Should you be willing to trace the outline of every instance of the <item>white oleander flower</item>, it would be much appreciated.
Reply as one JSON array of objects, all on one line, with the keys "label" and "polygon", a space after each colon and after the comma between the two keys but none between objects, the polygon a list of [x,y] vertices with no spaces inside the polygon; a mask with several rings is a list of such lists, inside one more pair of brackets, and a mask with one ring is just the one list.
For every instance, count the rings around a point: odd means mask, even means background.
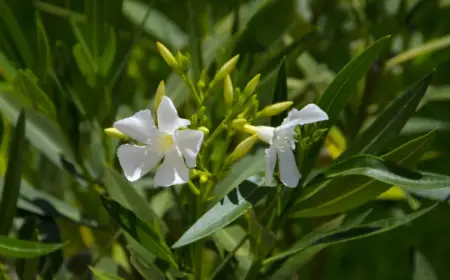
[{"label": "white oleander flower", "polygon": [[121,132],[133,139],[144,144],[143,146],[126,144],[120,146],[117,151],[118,159],[126,177],[130,181],[135,181],[145,175],[163,159],[162,163],[157,169],[154,180],[155,186],[167,186],[187,183],[189,179],[189,172],[188,168],[194,168],[196,165],[196,159],[200,149],[204,136],[203,131],[187,129],[179,130],[181,128],[185,128],[190,124],[190,120],[179,118],[177,111],[171,99],[165,96],[163,96],[157,110],[157,115],[158,127],[155,126],[150,110],[142,110],[130,117],[115,122],[113,126]]},{"label": "white oleander flower", "polygon": [[302,110],[292,109],[279,127],[261,126],[257,126],[245,125],[244,127],[247,131],[258,135],[261,140],[269,144],[270,146],[266,151],[266,183],[269,185],[274,185],[273,174],[276,164],[278,158],[280,178],[282,183],[288,187],[296,187],[301,177],[301,175],[297,167],[294,154],[295,146],[294,136],[295,132],[295,127],[298,125],[302,125],[321,121],[328,120],[328,115],[315,104],[308,104]]}]

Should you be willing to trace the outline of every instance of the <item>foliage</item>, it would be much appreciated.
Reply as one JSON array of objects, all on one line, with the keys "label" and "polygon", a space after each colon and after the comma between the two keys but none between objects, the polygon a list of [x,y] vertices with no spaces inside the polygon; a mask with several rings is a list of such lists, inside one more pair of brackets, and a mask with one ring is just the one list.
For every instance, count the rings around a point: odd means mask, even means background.
[{"label": "foliage", "polygon": [[[395,1],[262,0],[222,1],[190,0],[96,0],[74,1],[40,0],[0,0],[0,171],[3,178],[0,190],[0,250],[2,279],[91,279],[338,279],[445,279],[449,248],[445,241],[450,186],[449,129],[449,20],[450,6],[448,1],[403,0]],[[167,98],[173,101],[180,116],[190,120],[190,128],[203,134],[195,169],[191,167],[187,184],[158,187],[154,169],[141,179],[128,181],[117,155],[118,146],[136,143],[113,124],[145,109],[156,112]],[[297,109],[308,108],[312,102],[325,112],[328,119],[295,126],[295,166],[287,166],[301,172],[297,187],[284,186],[282,157],[276,164],[274,186],[265,179],[267,150],[259,125],[278,127]]]}]

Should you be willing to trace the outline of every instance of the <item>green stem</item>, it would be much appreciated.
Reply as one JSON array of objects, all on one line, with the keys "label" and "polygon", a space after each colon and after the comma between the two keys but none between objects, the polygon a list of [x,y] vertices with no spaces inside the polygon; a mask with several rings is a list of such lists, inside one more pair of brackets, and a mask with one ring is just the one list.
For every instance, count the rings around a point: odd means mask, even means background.
[{"label": "green stem", "polygon": [[231,119],[233,115],[233,113],[230,113],[227,117],[226,116],[218,126],[207,140],[205,143],[205,146],[208,146],[220,133],[224,130],[225,126]]},{"label": "green stem", "polygon": [[209,278],[208,280],[214,280],[214,279],[222,270],[228,263],[239,249],[245,242],[249,237],[249,236],[247,233],[241,240],[233,249],[223,260],[213,273]]},{"label": "green stem", "polygon": [[197,90],[190,77],[186,74],[185,74],[180,77],[183,79],[195,98],[197,103],[200,105],[202,104],[202,100]]},{"label": "green stem", "polygon": [[192,181],[188,181],[188,183],[187,183],[189,188],[195,196],[199,196],[200,194],[200,192],[198,188],[194,185]]}]

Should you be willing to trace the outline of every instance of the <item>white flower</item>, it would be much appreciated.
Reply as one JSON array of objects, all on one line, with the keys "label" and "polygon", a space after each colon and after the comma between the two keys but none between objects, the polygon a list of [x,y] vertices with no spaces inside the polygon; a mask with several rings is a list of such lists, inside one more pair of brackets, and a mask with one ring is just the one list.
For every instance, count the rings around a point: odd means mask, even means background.
[{"label": "white flower", "polygon": [[196,158],[199,152],[203,139],[204,135],[202,131],[189,129],[179,130],[181,128],[185,128],[190,124],[190,120],[179,118],[176,108],[170,98],[163,96],[157,111],[158,128],[155,125],[150,110],[142,110],[130,117],[115,122],[113,126],[117,129],[131,138],[144,144],[144,146],[132,145],[126,144],[119,147],[117,153],[120,164],[128,181],[133,181],[137,180],[146,174],[164,158],[163,162],[157,169],[154,180],[155,186],[167,186],[186,183],[189,179],[188,167],[192,168],[196,166]]},{"label": "white flower", "polygon": [[301,177],[301,175],[296,165],[294,152],[295,146],[294,135],[296,126],[311,123],[328,120],[328,115],[315,104],[308,104],[302,110],[292,109],[281,125],[275,128],[268,126],[254,126],[246,125],[246,130],[257,134],[261,140],[269,144],[270,146],[266,151],[266,183],[273,186],[273,174],[278,156],[280,178],[283,184],[289,187],[296,187]]}]

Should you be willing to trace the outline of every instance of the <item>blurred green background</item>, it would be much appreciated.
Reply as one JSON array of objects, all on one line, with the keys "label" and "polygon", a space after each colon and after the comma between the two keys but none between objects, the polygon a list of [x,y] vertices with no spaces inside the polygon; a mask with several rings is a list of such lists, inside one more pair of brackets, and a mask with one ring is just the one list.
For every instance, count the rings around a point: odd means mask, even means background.
[{"label": "blurred green background", "polygon": [[[148,1],[126,0],[93,1],[73,0],[0,0],[0,103],[1,123],[0,172],[4,175],[7,162],[7,151],[13,123],[21,106],[29,107],[27,134],[28,141],[23,169],[23,177],[38,193],[29,190],[21,196],[20,211],[27,213],[38,207],[46,209],[39,227],[53,241],[72,240],[64,252],[65,260],[64,269],[83,274],[86,269],[85,261],[93,258],[90,252],[100,249],[113,234],[110,220],[100,205],[97,193],[87,186],[95,185],[95,178],[103,177],[103,161],[118,167],[115,151],[118,141],[103,137],[103,128],[110,127],[114,120],[127,116],[140,109],[150,107],[155,90],[161,79],[166,81],[166,92],[185,115],[190,113],[187,88],[163,61],[156,49],[155,41],[160,41],[174,52],[178,50],[194,54],[201,50],[202,60],[192,61],[192,74],[200,76],[198,63],[206,64],[208,73],[212,73],[233,55],[240,54],[241,58],[233,78],[241,88],[258,72],[263,78],[258,88],[262,106],[270,103],[278,64],[283,55],[287,56],[289,99],[295,101],[297,107],[316,100],[337,72],[372,42],[386,35],[392,35],[392,45],[373,65],[365,82],[370,94],[369,100],[360,100],[361,89],[347,107],[337,126],[348,142],[354,139],[360,127],[400,93],[424,75],[436,68],[433,81],[418,111],[408,123],[392,147],[437,128],[438,134],[431,150],[419,165],[420,169],[450,175],[450,0],[252,0],[160,0]],[[450,279],[448,264],[450,257],[450,210],[447,203],[442,203],[437,209],[406,226],[382,235],[327,248],[304,267],[296,279],[306,280],[363,279],[412,279],[417,280]],[[410,207],[405,199],[376,200],[367,205],[381,211],[397,212]],[[113,257],[104,257],[97,265],[103,269],[115,272],[123,251],[112,249]],[[431,192],[423,192],[420,196],[444,201],[450,193],[450,188]],[[90,229],[78,223],[90,224],[92,219],[110,228],[106,229]],[[89,179],[87,184],[74,179],[72,168],[79,170]],[[49,203],[59,214],[54,216],[42,204]],[[150,186],[151,182],[145,179],[135,183],[142,187]],[[367,113],[359,111],[362,102],[370,105]],[[60,162],[61,153],[73,166]],[[62,263],[62,257],[54,254],[50,258]],[[40,98],[43,102],[36,105],[33,98]],[[149,197],[157,191],[145,190]],[[33,109],[46,117],[33,114]],[[82,212],[90,219],[80,218]],[[214,107],[219,112],[226,109]],[[23,98],[28,93],[32,98]]]}]

